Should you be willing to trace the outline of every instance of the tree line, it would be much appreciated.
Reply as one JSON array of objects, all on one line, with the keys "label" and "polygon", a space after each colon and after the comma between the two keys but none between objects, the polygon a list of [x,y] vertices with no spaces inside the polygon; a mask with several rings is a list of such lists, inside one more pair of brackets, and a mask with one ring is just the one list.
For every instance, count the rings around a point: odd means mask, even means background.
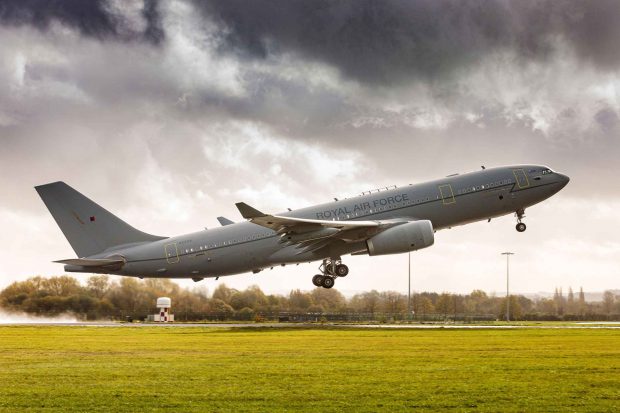
[{"label": "tree line", "polygon": [[[172,310],[177,321],[226,320],[314,320],[319,319],[361,321],[387,321],[411,319],[422,320],[484,320],[505,319],[507,297],[488,294],[480,289],[467,294],[425,292],[412,294],[410,301],[407,295],[396,291],[370,291],[356,294],[348,298],[335,289],[316,288],[310,291],[292,290],[288,295],[266,294],[256,285],[240,291],[220,283],[210,294],[206,287],[184,288],[167,279],[138,279],[126,277],[112,279],[105,275],[92,275],[83,284],[73,277],[65,275],[46,278],[38,276],[12,283],[0,292],[0,308],[6,312],[20,312],[41,316],[51,316],[70,313],[83,320],[123,320],[127,318],[142,319],[156,312],[155,303],[157,297],[167,296],[172,299]],[[551,298],[530,299],[522,295],[510,295],[510,320],[620,320],[620,296],[611,291],[605,291],[601,302],[586,302],[583,290],[575,294],[571,288],[565,296],[559,288]]]}]

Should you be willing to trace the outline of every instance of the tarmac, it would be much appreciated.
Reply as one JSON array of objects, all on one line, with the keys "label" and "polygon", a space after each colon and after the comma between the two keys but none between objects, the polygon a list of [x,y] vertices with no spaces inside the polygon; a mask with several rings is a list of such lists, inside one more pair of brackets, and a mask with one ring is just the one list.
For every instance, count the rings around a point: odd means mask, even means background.
[{"label": "tarmac", "polygon": [[332,323],[182,323],[178,322],[174,323],[112,322],[69,322],[65,321],[59,322],[40,322],[35,320],[11,322],[0,319],[0,326],[52,326],[75,327],[105,327],[128,328],[214,328],[227,329],[234,328],[265,329],[281,329],[285,328],[292,329],[328,329],[333,328],[360,329],[466,329],[470,330],[515,329],[620,329],[620,322],[579,322],[563,325],[497,325],[441,324],[354,324]]}]

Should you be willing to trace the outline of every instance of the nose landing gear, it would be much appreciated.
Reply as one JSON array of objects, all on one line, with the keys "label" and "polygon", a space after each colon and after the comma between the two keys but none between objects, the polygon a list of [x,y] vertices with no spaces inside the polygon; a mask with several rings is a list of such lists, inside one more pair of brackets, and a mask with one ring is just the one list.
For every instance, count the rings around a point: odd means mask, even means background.
[{"label": "nose landing gear", "polygon": [[518,223],[516,225],[516,230],[519,232],[524,232],[527,228],[525,223],[521,222],[524,217],[525,217],[523,208],[517,210],[516,213]]},{"label": "nose landing gear", "polygon": [[325,259],[319,268],[322,274],[318,274],[312,277],[312,282],[315,286],[329,289],[333,287],[335,283],[335,279],[338,277],[345,277],[349,272],[348,268],[344,263],[343,265],[339,257],[336,259]]}]

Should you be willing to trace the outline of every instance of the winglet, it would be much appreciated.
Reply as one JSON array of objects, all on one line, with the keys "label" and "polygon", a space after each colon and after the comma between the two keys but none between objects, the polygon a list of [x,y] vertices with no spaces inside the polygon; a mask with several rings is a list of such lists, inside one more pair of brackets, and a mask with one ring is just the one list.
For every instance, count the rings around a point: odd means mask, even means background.
[{"label": "winglet", "polygon": [[257,210],[243,202],[237,202],[236,205],[243,218],[248,219],[263,217],[267,215]]},{"label": "winglet", "polygon": [[222,226],[224,226],[234,224],[234,222],[222,216],[218,217],[217,218],[217,219]]}]

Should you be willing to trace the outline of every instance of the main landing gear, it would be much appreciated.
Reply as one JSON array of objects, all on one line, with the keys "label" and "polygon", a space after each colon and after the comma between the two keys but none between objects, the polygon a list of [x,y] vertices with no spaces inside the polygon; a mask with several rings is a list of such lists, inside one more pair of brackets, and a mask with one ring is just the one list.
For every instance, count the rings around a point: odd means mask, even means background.
[{"label": "main landing gear", "polygon": [[339,257],[336,259],[325,259],[319,268],[322,274],[318,274],[312,277],[312,281],[315,286],[329,289],[333,287],[335,283],[335,279],[338,277],[344,277],[349,274],[349,270],[347,266],[341,263],[341,259]]},{"label": "main landing gear", "polygon": [[522,208],[518,210],[517,210],[515,214],[516,214],[518,223],[516,225],[516,230],[519,232],[524,232],[527,228],[525,223],[521,222],[524,217],[525,217],[523,208]]}]

